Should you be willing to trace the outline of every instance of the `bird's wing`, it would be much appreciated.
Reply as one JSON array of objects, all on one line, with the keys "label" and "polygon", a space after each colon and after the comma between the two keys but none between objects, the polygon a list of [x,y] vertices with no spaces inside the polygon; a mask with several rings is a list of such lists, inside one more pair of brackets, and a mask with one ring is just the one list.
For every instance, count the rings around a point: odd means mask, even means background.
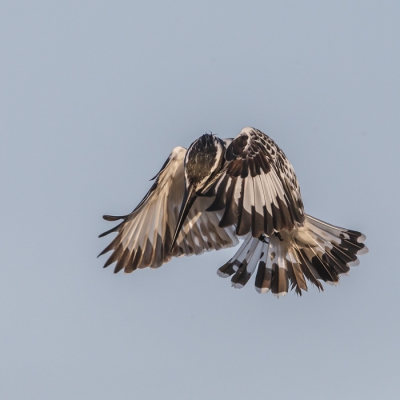
[{"label": "bird's wing", "polygon": [[156,268],[169,261],[172,256],[199,254],[211,250],[234,246],[238,243],[233,227],[223,228],[219,227],[220,215],[216,212],[204,212],[214,200],[209,197],[198,197],[192,207],[175,244],[171,252],[172,239],[177,221],[184,193],[184,158],[187,150],[181,147],[175,147],[160,171],[155,177],[154,183],[146,195],[133,212],[125,216],[104,216],[103,218],[109,221],[123,220],[120,224],[99,236],[104,236],[112,232],[118,233],[114,240],[108,245],[100,255],[113,250],[104,267],[116,262],[114,273],[123,269],[127,272],[131,272],[137,268],[151,267]]},{"label": "bird's wing", "polygon": [[208,210],[224,212],[220,222],[220,227],[226,227],[236,225],[236,234],[240,236],[244,235],[251,231],[253,236],[258,238],[262,234],[270,235],[274,232],[285,230],[291,231],[297,223],[301,225],[304,221],[304,213],[300,190],[294,170],[281,149],[277,146],[273,140],[259,130],[252,128],[244,128],[240,134],[228,144],[225,155],[226,161],[215,185],[210,192],[216,195],[215,200]]}]

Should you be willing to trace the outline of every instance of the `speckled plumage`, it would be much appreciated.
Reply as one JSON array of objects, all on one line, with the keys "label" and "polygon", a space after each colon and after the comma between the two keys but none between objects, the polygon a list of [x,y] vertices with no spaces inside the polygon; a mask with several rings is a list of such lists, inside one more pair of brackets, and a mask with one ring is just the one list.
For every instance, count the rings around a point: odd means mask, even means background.
[{"label": "speckled plumage", "polygon": [[243,287],[257,269],[255,284],[257,291],[263,293],[269,291],[278,296],[286,294],[290,287],[300,294],[307,289],[307,280],[322,289],[321,281],[337,284],[340,274],[349,272],[349,266],[359,262],[356,256],[368,251],[363,242],[365,236],[358,232],[336,227],[305,214],[299,185],[293,168],[283,152],[272,139],[257,129],[246,127],[236,138],[223,140],[211,134],[205,134],[191,144],[188,150],[181,147],[175,148],[155,178],[153,186],[132,213],[122,217],[103,216],[107,221],[123,220],[120,224],[100,236],[117,231],[117,235],[101,254],[113,251],[104,267],[116,262],[115,273],[123,269],[127,272],[146,267],[157,268],[175,256],[190,255],[235,246],[240,236],[244,236],[244,241],[234,256],[217,271],[221,277],[231,276],[232,285],[237,288]]}]

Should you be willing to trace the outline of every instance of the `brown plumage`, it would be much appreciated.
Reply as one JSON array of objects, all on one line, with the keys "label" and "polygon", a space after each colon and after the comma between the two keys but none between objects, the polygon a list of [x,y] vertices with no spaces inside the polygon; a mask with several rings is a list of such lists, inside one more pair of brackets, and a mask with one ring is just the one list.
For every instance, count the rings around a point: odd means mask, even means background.
[{"label": "brown plumage", "polygon": [[365,236],[358,232],[336,227],[305,214],[299,185],[293,168],[282,151],[271,138],[254,128],[245,128],[235,139],[222,140],[211,134],[206,134],[194,141],[187,151],[181,147],[175,148],[157,175],[149,191],[133,212],[125,216],[104,216],[105,221],[123,221],[100,236],[115,232],[116,236],[100,255],[112,251],[104,266],[116,263],[114,271],[131,272],[138,268],[156,268],[169,261],[172,257],[195,254],[235,246],[240,236],[244,236],[244,241],[234,256],[217,271],[221,277],[231,276],[232,285],[237,288],[244,287],[257,268],[255,287],[260,294],[269,291],[278,296],[283,295],[291,288],[300,295],[307,289],[307,280],[322,290],[321,280],[335,284],[339,281],[339,275],[347,273],[352,265],[358,262],[357,256],[367,251],[363,243]]}]

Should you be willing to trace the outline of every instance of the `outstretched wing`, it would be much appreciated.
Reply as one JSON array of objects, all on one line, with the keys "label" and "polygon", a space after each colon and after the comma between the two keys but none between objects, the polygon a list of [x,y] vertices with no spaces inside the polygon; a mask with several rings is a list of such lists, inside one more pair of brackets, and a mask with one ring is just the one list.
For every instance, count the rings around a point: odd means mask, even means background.
[{"label": "outstretched wing", "polygon": [[259,237],[263,233],[267,235],[284,230],[291,231],[297,223],[301,225],[304,221],[304,213],[300,190],[294,170],[283,152],[272,139],[257,129],[247,127],[234,139],[228,145],[225,156],[226,160],[223,170],[214,188],[215,200],[208,210],[213,211],[224,211],[219,227],[225,227],[236,225],[236,234],[240,236],[244,235],[251,231],[253,237]]},{"label": "outstretched wing", "polygon": [[116,261],[114,273],[124,269],[127,273],[139,268],[149,267],[156,268],[169,261],[174,256],[200,254],[206,251],[215,250],[236,245],[238,241],[233,227],[223,228],[219,227],[220,218],[217,212],[204,212],[211,204],[214,199],[207,197],[198,197],[192,207],[175,244],[171,252],[172,239],[184,193],[184,158],[187,150],[181,147],[175,147],[160,171],[156,176],[154,183],[146,195],[133,212],[125,216],[104,216],[103,218],[109,221],[123,220],[120,224],[99,236],[104,236],[112,232],[118,232],[117,236],[104,250],[100,255],[113,251],[103,267],[107,267]]}]

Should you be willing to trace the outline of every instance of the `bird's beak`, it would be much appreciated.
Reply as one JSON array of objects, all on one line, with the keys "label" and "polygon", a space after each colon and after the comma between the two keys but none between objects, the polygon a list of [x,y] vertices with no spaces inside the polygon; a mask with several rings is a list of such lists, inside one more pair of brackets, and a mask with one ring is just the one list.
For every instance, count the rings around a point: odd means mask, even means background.
[{"label": "bird's beak", "polygon": [[170,251],[172,251],[173,246],[174,246],[180,231],[187,216],[193,204],[197,197],[196,193],[195,192],[194,187],[190,187],[187,189],[185,189],[185,191],[179,215],[178,220],[173,238],[171,247]]}]

